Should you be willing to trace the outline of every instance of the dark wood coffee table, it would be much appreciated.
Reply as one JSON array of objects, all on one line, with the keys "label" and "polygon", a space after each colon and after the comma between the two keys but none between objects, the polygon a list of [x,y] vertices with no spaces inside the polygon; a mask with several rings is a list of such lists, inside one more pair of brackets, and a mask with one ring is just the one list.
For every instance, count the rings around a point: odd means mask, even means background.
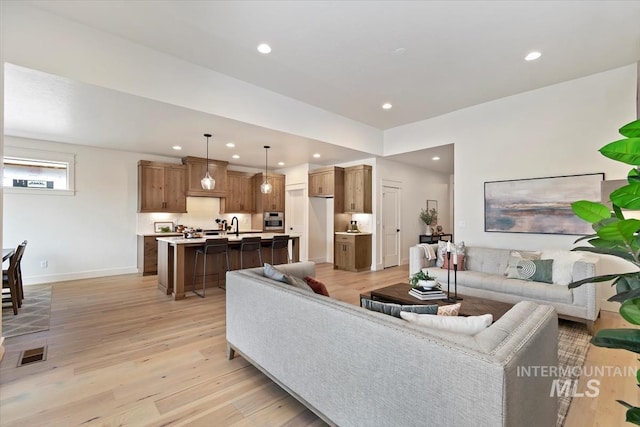
[{"label": "dark wood coffee table", "polygon": [[[366,298],[384,302],[388,302],[406,305],[428,305],[432,304],[445,305],[449,305],[453,303],[445,300],[420,300],[408,294],[411,287],[408,283],[399,283],[361,294],[361,298]],[[504,315],[507,311],[513,307],[513,304],[496,301],[483,298],[457,294],[464,299],[460,301],[461,305],[459,315],[464,316],[474,316],[486,314],[492,314],[494,322]]]}]

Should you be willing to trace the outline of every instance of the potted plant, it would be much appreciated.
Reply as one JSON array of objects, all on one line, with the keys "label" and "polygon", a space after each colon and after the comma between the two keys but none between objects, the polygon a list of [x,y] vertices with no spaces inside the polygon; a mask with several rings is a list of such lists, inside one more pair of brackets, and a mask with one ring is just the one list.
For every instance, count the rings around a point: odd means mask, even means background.
[{"label": "potted plant", "polygon": [[426,227],[426,234],[428,235],[432,234],[431,226],[437,221],[437,211],[435,208],[427,209],[422,208],[420,215],[420,219],[425,223]]},{"label": "potted plant", "polygon": [[435,278],[428,275],[430,274],[424,272],[421,270],[411,276],[410,281],[410,286],[414,287],[432,288],[438,285]]},{"label": "potted plant", "polygon": [[[628,175],[628,184],[611,193],[610,198],[613,208],[613,212],[603,204],[583,200],[572,203],[572,208],[575,214],[582,219],[591,223],[595,233],[578,239],[576,242],[587,240],[591,246],[576,247],[574,250],[584,251],[615,256],[625,260],[640,268],[640,219],[625,218],[623,211],[640,211],[640,132],[640,119],[621,127],[619,131],[625,138],[609,143],[599,150],[604,156],[633,166]],[[612,280],[617,292],[610,300],[621,304],[619,311],[624,319],[634,325],[640,325],[640,270],[634,272],[604,275],[571,283],[569,287],[574,288],[588,282],[602,282]],[[623,349],[640,354],[640,328],[626,328],[624,329],[602,329],[592,338],[591,343],[597,346],[618,349]],[[627,408],[626,421],[640,426],[640,408],[618,399],[618,402]],[[636,378],[640,383],[640,370]]]}]

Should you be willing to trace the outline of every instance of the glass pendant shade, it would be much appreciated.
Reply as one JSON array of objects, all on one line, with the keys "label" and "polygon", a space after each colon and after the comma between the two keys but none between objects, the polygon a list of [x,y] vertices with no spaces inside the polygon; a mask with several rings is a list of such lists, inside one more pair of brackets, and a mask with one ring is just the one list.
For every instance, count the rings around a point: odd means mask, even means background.
[{"label": "glass pendant shade", "polygon": [[271,193],[272,189],[272,185],[265,179],[265,180],[261,185],[260,189],[261,193],[266,194]]},{"label": "glass pendant shade", "polygon": [[215,187],[215,181],[210,175],[208,170],[209,168],[209,159],[208,155],[209,139],[211,136],[211,134],[205,134],[203,135],[207,138],[206,147],[206,152],[207,166],[206,164],[207,170],[205,175],[201,180],[201,185],[204,190],[213,190]]},{"label": "glass pendant shade", "polygon": [[266,194],[267,194],[271,193],[272,189],[272,185],[268,182],[268,161],[267,163],[268,155],[268,150],[271,146],[264,146],[265,150],[265,179],[263,183],[261,184],[260,189],[261,193]]},{"label": "glass pendant shade", "polygon": [[206,190],[213,190],[215,187],[215,181],[210,175],[208,171],[207,171],[205,176],[201,181],[202,188]]}]

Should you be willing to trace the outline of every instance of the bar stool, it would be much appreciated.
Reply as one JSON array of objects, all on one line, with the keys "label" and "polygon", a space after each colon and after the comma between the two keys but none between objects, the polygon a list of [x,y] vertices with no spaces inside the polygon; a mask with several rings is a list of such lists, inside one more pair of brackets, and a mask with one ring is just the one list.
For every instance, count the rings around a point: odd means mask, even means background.
[{"label": "bar stool", "polygon": [[[218,255],[225,254],[226,271],[229,271],[228,244],[228,238],[221,238],[209,241],[202,247],[196,249],[195,254],[193,281],[193,292],[204,299],[205,294],[207,270],[207,261],[208,255]],[[200,254],[202,254],[204,259],[203,263],[202,286],[202,295],[196,291],[196,276],[198,264],[198,259]],[[217,282],[219,288],[220,286],[220,276],[221,272],[218,270],[216,271],[217,277]]]},{"label": "bar stool", "polygon": [[271,260],[272,265],[275,265],[275,257],[276,251],[286,250],[286,263],[290,263],[290,258],[288,246],[289,240],[289,235],[275,235],[270,245],[271,251]]},{"label": "bar stool", "polygon": [[244,268],[243,261],[243,254],[246,252],[257,252],[259,259],[259,266],[262,266],[261,245],[261,237],[243,237],[241,241],[240,250],[240,268],[242,269]]}]

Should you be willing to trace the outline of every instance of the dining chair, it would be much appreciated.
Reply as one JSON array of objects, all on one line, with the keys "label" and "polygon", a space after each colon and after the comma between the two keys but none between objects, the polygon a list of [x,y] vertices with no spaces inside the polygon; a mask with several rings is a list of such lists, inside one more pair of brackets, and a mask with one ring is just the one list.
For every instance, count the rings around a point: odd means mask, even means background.
[{"label": "dining chair", "polygon": [[6,298],[3,294],[2,302],[9,301],[11,302],[14,315],[18,315],[18,308],[22,305],[19,297],[17,272],[18,268],[18,261],[20,260],[26,246],[24,242],[19,245],[14,254],[9,258],[9,266],[5,275],[3,270],[3,291],[7,288],[9,294]]}]

